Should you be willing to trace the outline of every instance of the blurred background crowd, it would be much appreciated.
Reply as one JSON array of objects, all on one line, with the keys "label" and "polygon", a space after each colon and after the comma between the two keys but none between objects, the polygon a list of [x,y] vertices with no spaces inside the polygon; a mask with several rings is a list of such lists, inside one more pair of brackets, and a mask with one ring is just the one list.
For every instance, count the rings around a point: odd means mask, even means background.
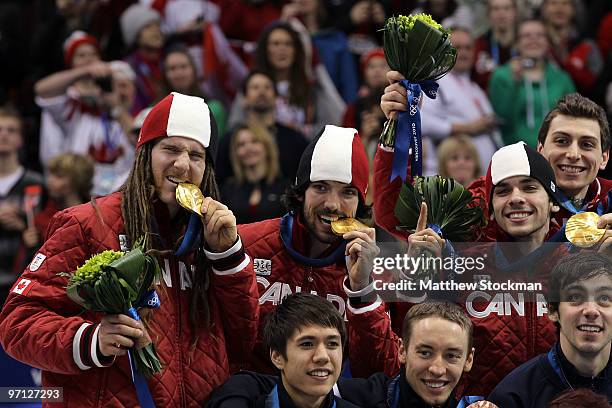
[{"label": "blurred background crowd", "polygon": [[0,267],[0,301],[40,245],[48,223],[56,211],[117,190],[126,179],[134,156],[134,147],[149,107],[173,91],[205,98],[216,120],[221,138],[217,160],[217,174],[223,201],[233,210],[241,224],[283,215],[280,196],[295,176],[299,159],[310,138],[326,123],[357,128],[372,160],[385,118],[378,104],[387,82],[381,30],[388,16],[425,11],[450,30],[458,53],[456,66],[440,83],[438,98],[426,101],[422,109],[425,173],[453,177],[466,185],[485,171],[496,148],[521,140],[535,147],[540,122],[560,97],[576,90],[597,102],[612,116],[612,2],[606,0],[59,0],[5,0],[0,3]]}]

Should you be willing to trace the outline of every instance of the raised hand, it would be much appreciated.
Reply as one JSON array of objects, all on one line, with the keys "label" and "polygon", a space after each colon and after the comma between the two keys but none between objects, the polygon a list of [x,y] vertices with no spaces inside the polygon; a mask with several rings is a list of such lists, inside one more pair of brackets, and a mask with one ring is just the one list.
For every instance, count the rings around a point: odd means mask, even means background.
[{"label": "raised hand", "polygon": [[397,83],[405,78],[397,71],[389,71],[386,75],[390,85],[385,88],[383,96],[381,98],[381,102],[380,106],[387,119],[396,119],[397,114],[396,111],[406,111],[407,107],[407,90],[401,84]]},{"label": "raised hand", "polygon": [[430,252],[437,257],[441,256],[441,252],[445,245],[445,240],[440,237],[437,233],[430,228],[426,228],[427,224],[427,205],[423,202],[421,205],[420,212],[415,232],[408,237],[408,245],[409,243],[408,254],[411,256],[418,256],[426,250]]},{"label": "raised hand", "polygon": [[606,229],[605,235],[601,238],[598,249],[598,252],[612,259],[612,213],[608,213],[601,216],[598,223],[597,227],[601,229]]}]

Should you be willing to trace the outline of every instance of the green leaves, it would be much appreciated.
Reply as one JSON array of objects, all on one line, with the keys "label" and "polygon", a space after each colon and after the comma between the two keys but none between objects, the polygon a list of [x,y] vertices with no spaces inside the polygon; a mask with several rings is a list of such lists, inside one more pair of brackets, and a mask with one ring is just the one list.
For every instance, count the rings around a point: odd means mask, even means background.
[{"label": "green leaves", "polygon": [[[140,303],[150,291],[155,277],[161,274],[159,264],[154,256],[142,251],[147,242],[143,239],[138,239],[133,250],[126,253],[111,250],[107,250],[93,256],[89,259],[72,274],[61,273],[60,276],[67,276],[69,280],[66,290],[68,297],[87,310],[111,314],[128,314],[129,309]],[[134,349],[135,361],[138,370],[144,375],[149,377],[162,369],[153,342],[140,349]]]},{"label": "green leaves", "polygon": [[383,29],[384,50],[387,61],[391,69],[398,71],[411,82],[418,82],[428,80],[437,80],[448,72],[454,65],[456,58],[456,50],[450,42],[449,32],[436,22],[428,14],[419,14],[415,15],[391,17],[387,20]]},{"label": "green leaves", "polygon": [[[429,15],[420,14],[405,16],[401,15],[388,18],[383,29],[384,51],[386,59],[390,68],[401,73],[409,82],[414,83],[424,81],[434,81],[440,78],[450,71],[455,64],[457,52],[451,43],[449,33]],[[386,122],[379,142],[385,147],[394,147],[397,122],[393,118]]]},{"label": "green leaves", "polygon": [[461,184],[450,178],[444,178],[440,176],[429,176],[425,177],[416,177],[413,184],[407,182],[402,186],[395,209],[395,214],[400,222],[399,228],[414,230],[416,227],[420,211],[421,202],[425,202],[428,208],[427,215],[427,225],[437,225],[441,228],[443,237],[452,241],[465,242],[472,238],[475,229],[484,225],[485,221],[481,207],[477,206],[469,207],[473,200],[471,192],[465,189]]}]

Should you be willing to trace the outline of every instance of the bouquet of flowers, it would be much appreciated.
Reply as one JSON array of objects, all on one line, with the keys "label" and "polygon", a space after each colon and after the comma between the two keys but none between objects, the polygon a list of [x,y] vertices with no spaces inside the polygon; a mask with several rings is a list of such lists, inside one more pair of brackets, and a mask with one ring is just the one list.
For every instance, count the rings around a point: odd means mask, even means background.
[{"label": "bouquet of flowers", "polygon": [[[450,71],[455,64],[457,51],[451,44],[449,33],[428,14],[417,14],[415,15],[391,17],[387,20],[383,29],[384,49],[386,59],[390,68],[401,73],[406,79],[400,82],[408,90],[408,112],[400,112],[398,119],[392,118],[386,122],[380,137],[380,142],[383,146],[395,147],[394,170],[392,174],[392,179],[399,175],[403,180],[407,163],[408,148],[412,147],[413,166],[412,170],[415,175],[421,175],[421,150],[419,102],[421,97],[421,90],[430,98],[435,98],[438,86],[435,81]],[[400,138],[396,144],[396,133]]]},{"label": "bouquet of flowers", "polygon": [[[63,273],[59,275],[70,278],[66,289],[68,297],[86,309],[91,311],[112,314],[125,314],[135,319],[140,320],[136,309],[140,307],[159,308],[159,300],[155,291],[151,289],[155,276],[160,276],[160,268],[155,257],[142,251],[144,241],[141,239],[136,243],[135,248],[128,252],[122,252],[111,250],[104,251],[93,256],[71,274]],[[139,349],[133,347],[129,352],[131,360],[139,374],[149,377],[161,370],[161,365],[153,342]]]},{"label": "bouquet of flowers", "polygon": [[473,200],[472,193],[453,179],[439,176],[414,177],[414,184],[407,182],[403,184],[395,208],[395,214],[400,223],[399,229],[415,230],[420,212],[421,202],[427,203],[427,225],[443,237],[453,241],[464,242],[469,240],[473,236],[475,229],[485,224],[485,220],[481,206],[470,206]]},{"label": "bouquet of flowers", "polygon": [[[450,241],[465,241],[469,240],[476,227],[484,225],[485,221],[481,206],[470,206],[473,199],[472,193],[453,179],[439,176],[414,177],[414,184],[405,181],[402,187],[395,208],[395,214],[401,224],[397,228],[401,230],[415,230],[419,220],[421,203],[425,202],[428,210],[426,226],[434,231],[439,235],[446,239],[446,246],[451,257],[455,257],[455,253]],[[425,248],[422,252],[426,261],[418,271],[414,271],[412,278],[426,281],[433,280],[437,272],[435,266],[431,267],[430,261],[435,255]]]}]

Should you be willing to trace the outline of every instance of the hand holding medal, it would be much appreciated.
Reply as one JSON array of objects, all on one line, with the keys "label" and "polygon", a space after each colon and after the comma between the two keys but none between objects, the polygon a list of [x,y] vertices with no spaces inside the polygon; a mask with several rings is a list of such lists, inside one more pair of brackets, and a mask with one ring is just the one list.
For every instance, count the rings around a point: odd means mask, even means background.
[{"label": "hand holding medal", "polygon": [[581,248],[588,248],[597,244],[600,242],[606,233],[606,229],[602,229],[598,228],[598,223],[600,219],[598,214],[591,212],[584,212],[573,215],[566,223],[565,233],[568,240],[572,244]]}]

